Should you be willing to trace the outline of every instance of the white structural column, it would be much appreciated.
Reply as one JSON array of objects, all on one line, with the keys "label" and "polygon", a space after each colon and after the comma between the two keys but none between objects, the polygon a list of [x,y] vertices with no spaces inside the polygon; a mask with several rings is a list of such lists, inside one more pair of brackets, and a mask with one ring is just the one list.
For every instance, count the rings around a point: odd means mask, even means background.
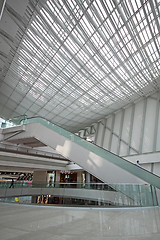
[{"label": "white structural column", "polygon": [[97,143],[98,139],[99,129],[100,122],[97,123],[96,131],[95,140],[95,144],[99,145]]},{"label": "white structural column", "polygon": [[105,119],[104,118],[103,127],[103,128],[101,140],[101,145],[99,146],[103,147],[104,143],[105,134],[106,128],[106,124],[107,120]]},{"label": "white structural column", "polygon": [[110,135],[109,144],[108,150],[111,151],[112,141],[113,135],[113,131],[115,120],[115,114],[112,114],[112,122],[111,131]]},{"label": "white structural column", "polygon": [[90,183],[90,173],[86,172],[86,183]]},{"label": "white structural column", "polygon": [[154,153],[155,152],[157,148],[157,142],[158,130],[157,132],[158,126],[159,117],[160,109],[160,94],[158,93],[157,92],[157,96],[156,111],[155,121],[154,128],[154,134],[153,149]]},{"label": "white structural column", "polygon": [[47,171],[34,171],[33,176],[33,182],[40,182],[38,183],[42,182],[40,183],[47,182],[47,178],[48,176]]},{"label": "white structural column", "polygon": [[139,153],[142,153],[143,144],[144,136],[144,131],[145,121],[146,113],[147,103],[147,99],[144,100],[144,105],[142,119],[141,131],[140,136],[140,142],[139,149]]},{"label": "white structural column", "polygon": [[106,123],[106,119],[101,120],[103,121],[98,122],[98,125],[96,135],[96,145],[101,146],[99,147],[103,147],[104,140],[105,130]]},{"label": "white structural column", "polygon": [[135,110],[135,104],[133,104],[131,108],[132,108],[131,112],[131,116],[130,120],[131,118],[130,122],[129,135],[129,139],[127,147],[127,155],[129,155],[131,147],[132,134],[133,130],[133,125]]},{"label": "white structural column", "polygon": [[77,173],[77,182],[80,183],[82,182],[82,173],[83,172],[79,171]]},{"label": "white structural column", "polygon": [[60,171],[58,170],[56,170],[55,175],[55,182],[60,182]]},{"label": "white structural column", "polygon": [[119,156],[120,152],[121,140],[122,136],[122,132],[124,120],[124,108],[122,111],[120,125],[120,130],[118,140],[117,153]]}]

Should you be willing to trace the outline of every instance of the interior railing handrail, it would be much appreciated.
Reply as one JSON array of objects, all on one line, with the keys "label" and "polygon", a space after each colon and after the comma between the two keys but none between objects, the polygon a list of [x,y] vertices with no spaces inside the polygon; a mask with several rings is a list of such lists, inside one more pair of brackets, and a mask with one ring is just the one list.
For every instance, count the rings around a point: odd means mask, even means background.
[{"label": "interior railing handrail", "polygon": [[[113,189],[113,186],[131,186],[129,187],[138,186],[150,186],[150,184],[132,184],[128,183],[124,184],[122,183],[118,184],[110,183],[104,183],[88,182],[82,183],[84,182],[67,182],[69,183],[63,182],[54,182],[51,184],[48,182],[32,182],[15,180],[14,181],[13,185],[16,186],[21,186],[25,188],[25,187],[27,188],[29,186],[35,186],[40,187],[44,186],[48,187],[50,186],[55,187],[59,185],[60,186],[81,186],[79,187],[84,188],[86,186],[106,186],[112,188],[111,192],[112,191],[116,191],[114,187]],[[4,186],[8,187],[9,186],[11,185],[12,180],[5,181],[3,180],[1,181],[0,182],[0,188]]]},{"label": "interior railing handrail", "polygon": [[[118,199],[120,200],[122,196],[125,200],[127,197],[127,201],[131,201],[137,204],[135,205],[141,206],[141,202],[142,200],[144,205],[145,204],[153,206],[157,206],[158,205],[158,201],[156,197],[156,191],[154,187],[148,184],[117,184],[99,183],[91,182],[87,183],[79,182],[68,183],[58,182],[54,182],[51,184],[47,182],[29,182],[14,181],[14,183],[10,181],[5,181],[1,182],[0,180],[0,194],[1,198],[3,198],[11,196],[24,196],[27,194],[35,195],[33,191],[27,190],[26,192],[25,188],[32,189],[39,189],[39,190],[35,192],[39,195],[41,190],[42,195],[44,191],[46,195],[47,193],[46,189],[48,189],[48,194],[52,194],[52,192],[54,196],[55,192],[54,189],[66,189],[72,189],[77,193],[80,194],[80,192],[78,193],[77,190],[88,190],[86,191],[96,190],[97,192],[98,193],[94,192],[94,194],[99,194],[96,196],[100,196],[103,198],[104,191],[105,192],[112,192],[117,195],[113,195],[117,198],[114,199],[120,198]],[[61,194],[66,193],[66,190],[64,192],[60,191]],[[102,190],[103,194],[100,193]],[[123,191],[120,190],[122,189]]]}]

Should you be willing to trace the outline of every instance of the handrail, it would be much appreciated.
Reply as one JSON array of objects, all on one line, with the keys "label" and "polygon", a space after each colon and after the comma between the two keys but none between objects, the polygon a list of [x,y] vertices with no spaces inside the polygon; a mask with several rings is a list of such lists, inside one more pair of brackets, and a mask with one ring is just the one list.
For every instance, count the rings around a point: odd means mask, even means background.
[{"label": "handrail", "polygon": [[[13,185],[9,182],[0,182],[0,197],[2,198],[12,196],[31,196],[28,194],[35,195],[51,194],[53,195],[68,196],[68,198],[70,193],[72,197],[74,196],[88,198],[101,199],[101,201],[111,200],[119,203],[123,202],[127,203],[131,206],[157,206],[158,204],[156,196],[156,191],[152,186],[144,184],[139,185],[123,184],[113,185],[115,184],[97,183],[62,183],[56,182],[51,184],[42,182],[36,183],[35,182],[31,183],[15,182]],[[35,193],[34,191],[35,188]]]},{"label": "handrail", "polygon": [[152,173],[145,169],[138,167],[134,164],[123,158],[95,144],[91,143],[80,137],[54,124],[43,118],[39,117],[33,117],[31,118],[25,118],[27,119],[21,121],[21,124],[25,124],[24,125],[32,123],[39,123],[60,134],[67,138],[71,141],[85,148],[109,161],[123,169],[127,170],[127,171],[136,176],[153,185],[160,189],[160,178],[159,176]]}]

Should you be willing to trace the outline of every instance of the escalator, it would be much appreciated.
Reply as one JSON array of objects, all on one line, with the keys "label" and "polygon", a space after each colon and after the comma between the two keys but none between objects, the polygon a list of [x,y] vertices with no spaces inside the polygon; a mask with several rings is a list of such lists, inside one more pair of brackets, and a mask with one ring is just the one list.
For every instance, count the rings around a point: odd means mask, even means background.
[{"label": "escalator", "polygon": [[80,166],[85,170],[104,182],[114,184],[120,183],[127,184],[141,184],[148,183],[160,189],[160,178],[156,175],[153,174],[142,168],[140,168],[128,161],[104,149],[81,138],[74,134],[69,132],[50,122],[44,119],[40,118],[32,118],[30,119],[25,119],[20,126],[4,129],[3,129],[2,133],[4,136],[4,140],[14,143],[18,143],[31,145],[31,141],[34,142],[34,146],[36,146],[36,140],[39,145],[44,146],[49,146],[54,149],[60,154],[64,157],[76,163]]}]

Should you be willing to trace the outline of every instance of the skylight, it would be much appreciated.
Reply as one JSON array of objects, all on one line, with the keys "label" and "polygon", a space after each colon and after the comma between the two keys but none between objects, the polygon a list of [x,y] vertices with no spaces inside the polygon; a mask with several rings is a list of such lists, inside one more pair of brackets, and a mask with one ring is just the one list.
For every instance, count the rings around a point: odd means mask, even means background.
[{"label": "skylight", "polygon": [[[93,112],[89,113],[91,109],[97,112],[101,108],[106,109],[106,115],[112,110],[107,107],[115,103],[124,104],[124,100],[129,101],[145,94],[144,88],[148,85],[152,84],[154,92],[154,83],[160,74],[160,50],[159,21],[158,0],[145,1],[137,0],[127,0],[119,1],[105,0],[81,1],[77,0],[65,1],[60,0],[54,1],[49,0],[47,1],[38,1],[36,5],[31,4],[30,7],[33,11],[32,17],[28,16],[29,21],[27,28],[23,33],[22,38],[8,72],[13,78],[10,84],[14,90],[23,91],[23,97],[30,95],[33,102],[32,104],[38,104],[46,113],[46,119],[52,120],[56,116],[63,119],[63,112],[69,111],[71,120],[73,118],[76,107],[81,106],[76,117],[82,120],[84,111],[93,116]],[[56,107],[53,113],[49,111],[51,103],[55,103],[59,102],[60,106],[55,105]],[[68,126],[72,126],[72,120],[68,122]],[[21,101],[16,105],[21,107]],[[18,82],[15,86],[12,82]],[[38,115],[41,112],[34,112]]]}]

